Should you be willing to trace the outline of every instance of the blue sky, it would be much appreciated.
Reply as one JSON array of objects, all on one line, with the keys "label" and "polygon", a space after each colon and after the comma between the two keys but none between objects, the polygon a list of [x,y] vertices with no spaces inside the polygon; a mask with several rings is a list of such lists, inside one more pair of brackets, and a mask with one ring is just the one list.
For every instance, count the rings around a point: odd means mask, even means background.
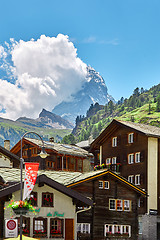
[{"label": "blue sky", "polygon": [[148,89],[160,82],[160,33],[159,29],[160,23],[160,1],[156,0],[91,0],[83,0],[79,1],[75,0],[33,0],[24,1],[16,0],[7,0],[5,1],[0,1],[0,7],[1,11],[0,18],[0,45],[4,46],[4,42],[9,42],[11,37],[18,42],[21,40],[29,42],[32,38],[36,40],[42,35],[51,37],[55,37],[59,34],[68,35],[70,40],[77,49],[78,57],[85,63],[91,66],[102,75],[106,83],[109,92],[117,101],[122,96],[128,98],[136,87]]}]

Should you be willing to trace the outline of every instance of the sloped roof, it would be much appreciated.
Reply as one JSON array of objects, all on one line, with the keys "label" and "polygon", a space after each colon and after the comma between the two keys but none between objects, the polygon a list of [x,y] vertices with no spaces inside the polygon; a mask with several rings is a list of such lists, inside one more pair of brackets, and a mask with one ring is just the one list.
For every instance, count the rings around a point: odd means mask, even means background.
[{"label": "sloped roof", "polygon": [[[69,155],[77,156],[78,157],[88,158],[93,157],[93,154],[77,146],[66,144],[58,143],[54,142],[44,141],[44,145],[46,150],[49,149],[60,154]],[[42,141],[37,139],[27,138],[23,138],[30,142],[38,146],[42,147]],[[19,141],[18,143],[20,143]]]},{"label": "sloped roof", "polygon": [[5,155],[10,158],[11,161],[15,161],[20,162],[20,158],[16,155],[9,151],[5,148],[1,146],[0,147],[0,153],[4,154]]},{"label": "sloped roof", "polygon": [[103,142],[111,133],[115,131],[120,127],[124,127],[129,128],[147,136],[160,138],[160,128],[158,127],[153,126],[144,124],[131,122],[127,121],[123,121],[115,119],[101,132],[101,134],[91,143],[91,147],[90,150],[97,144],[99,144]]},{"label": "sloped roof", "polygon": [[143,133],[148,136],[159,137],[160,137],[160,128],[158,127],[153,126],[144,124],[131,122],[126,121],[114,120],[126,126],[136,130],[142,133]]},{"label": "sloped roof", "polygon": [[[49,186],[72,198],[78,200],[78,201],[92,206],[93,204],[92,200],[89,199],[85,197],[81,194],[69,188],[68,188],[62,184],[58,183],[60,182],[55,181],[52,179],[43,174],[39,176],[38,175],[36,183],[44,183]],[[0,198],[8,195],[16,191],[20,190],[20,183],[16,183],[14,184],[9,186],[2,189],[0,189]]]},{"label": "sloped roof", "polygon": [[[49,178],[55,181],[68,187],[72,187],[70,186],[81,184],[82,182],[89,181],[93,179],[99,178],[99,177],[104,175],[109,174],[118,180],[125,184],[127,184],[127,186],[144,195],[146,195],[146,192],[140,188],[135,185],[131,183],[125,178],[109,170],[104,169],[102,170],[92,171],[83,173],[77,172],[54,171],[39,170],[38,172],[38,176],[45,175]],[[12,168],[0,168],[0,175],[4,178],[5,182],[19,182],[20,180],[20,169]],[[23,171],[23,177],[24,175],[24,169]]]}]

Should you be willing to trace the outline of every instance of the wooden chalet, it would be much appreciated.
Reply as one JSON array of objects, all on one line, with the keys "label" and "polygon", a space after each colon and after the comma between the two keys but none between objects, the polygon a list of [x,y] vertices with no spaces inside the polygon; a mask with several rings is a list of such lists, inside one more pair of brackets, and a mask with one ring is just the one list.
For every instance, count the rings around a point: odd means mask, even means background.
[{"label": "wooden chalet", "polygon": [[[37,180],[32,193],[31,193],[29,201],[31,201],[32,205],[35,206],[36,215],[31,211],[28,212],[27,215],[23,216],[23,226],[22,231],[24,235],[40,239],[61,239],[70,240],[77,239],[76,229],[77,217],[76,209],[81,206],[89,207],[93,205],[92,200],[88,199],[83,195],[57,182],[43,174],[37,177]],[[20,215],[14,213],[11,209],[5,208],[9,202],[9,199],[14,195],[14,200],[19,200],[20,194],[20,182],[13,182],[18,177],[13,174],[19,174],[19,170],[14,169],[13,173],[9,168],[6,174],[5,172],[4,178],[7,180],[12,179],[12,184],[8,182],[10,185],[0,190],[0,210],[3,220],[1,220],[1,223],[6,219],[15,218],[13,219],[18,219],[18,223],[20,224]],[[0,224],[0,238],[4,240],[4,225]]]},{"label": "wooden chalet", "polygon": [[79,239],[86,240],[92,239],[93,240],[116,239],[138,239],[138,203],[140,197],[145,198],[147,195],[145,191],[141,189],[137,186],[129,182],[124,178],[118,175],[110,170],[99,170],[88,174],[84,174],[76,178],[69,184],[66,186],[73,189],[87,197],[93,200],[93,205],[92,209],[88,210],[81,208],[78,214],[77,221],[77,230]]},{"label": "wooden chalet", "polygon": [[[22,144],[23,150],[22,148],[22,153],[24,161],[31,162],[39,162],[40,164],[40,169],[47,170],[53,170],[57,171],[62,170],[62,171],[83,172],[90,171],[91,169],[91,161],[93,158],[93,154],[92,154],[85,150],[77,146],[73,145],[66,144],[56,143],[51,140],[50,142],[46,141],[44,143],[45,149],[48,154],[49,154],[47,158],[45,159],[41,159],[39,155],[39,154],[41,150],[42,144],[41,140],[34,139],[28,138],[24,138]],[[19,141],[10,151],[20,157],[21,142]]]},{"label": "wooden chalet", "polygon": [[[91,144],[90,150],[94,155],[95,159],[95,163],[99,169],[102,164],[106,167],[111,169],[120,174],[131,182],[145,190],[149,196],[146,200],[140,199],[139,205],[142,207],[139,210],[139,214],[143,214],[146,213],[150,215],[152,214],[156,215],[155,227],[151,232],[156,232],[160,238],[160,218],[159,220],[160,212],[160,146],[160,128],[148,125],[138,123],[121,121],[117,120],[113,120],[95,140]],[[146,229],[147,229],[153,226],[153,220],[150,224]],[[145,235],[145,239],[151,239],[147,238]],[[144,223],[146,225],[146,219]]]}]

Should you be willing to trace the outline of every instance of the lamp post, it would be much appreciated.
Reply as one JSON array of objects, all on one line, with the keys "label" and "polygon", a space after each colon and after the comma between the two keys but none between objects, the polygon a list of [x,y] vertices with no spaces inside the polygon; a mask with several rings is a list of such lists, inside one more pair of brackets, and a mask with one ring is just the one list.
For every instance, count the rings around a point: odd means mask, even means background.
[{"label": "lamp post", "polygon": [[[34,132],[26,132],[21,138],[21,152],[20,157],[21,155],[20,160],[20,175],[21,173],[20,177],[21,175],[20,180],[20,199],[22,202],[22,175],[23,165],[23,161],[24,161],[22,157],[22,141],[24,137],[28,134],[35,134],[41,139],[42,143],[41,151],[39,155],[41,158],[45,158],[49,155],[45,152],[44,142],[42,138],[38,133]],[[20,240],[22,240],[22,228],[23,218],[22,213],[20,213]]]}]

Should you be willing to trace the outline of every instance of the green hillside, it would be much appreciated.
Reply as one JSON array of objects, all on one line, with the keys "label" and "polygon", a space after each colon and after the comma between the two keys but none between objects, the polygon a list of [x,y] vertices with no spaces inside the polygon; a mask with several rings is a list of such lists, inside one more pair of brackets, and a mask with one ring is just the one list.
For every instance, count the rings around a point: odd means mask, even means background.
[{"label": "green hillside", "polygon": [[[132,95],[127,99],[121,98],[116,104],[111,101],[104,106],[100,106],[97,102],[95,105],[91,105],[90,109],[87,112],[86,117],[82,116],[77,116],[76,122],[76,126],[73,130],[72,134],[74,135],[74,141],[78,142],[80,141],[87,140],[91,134],[95,139],[99,135],[102,130],[115,118],[121,120],[137,122],[141,123],[148,124],[160,127],[160,84],[155,86],[148,90],[141,89],[137,88],[134,90]],[[63,141],[67,143],[68,139],[66,135]]]},{"label": "green hillside", "polygon": [[[43,140],[49,140],[50,137],[54,137],[54,138],[56,142],[60,142],[64,136],[69,134],[71,133],[71,129],[60,129],[46,128],[42,128],[30,126],[10,120],[0,118],[0,145],[3,146],[4,144],[4,140],[10,140],[11,147],[12,147],[20,140],[24,133],[32,131],[38,133],[41,137],[42,135]],[[31,137],[35,138],[37,136],[34,134],[28,134],[27,137]]]}]

